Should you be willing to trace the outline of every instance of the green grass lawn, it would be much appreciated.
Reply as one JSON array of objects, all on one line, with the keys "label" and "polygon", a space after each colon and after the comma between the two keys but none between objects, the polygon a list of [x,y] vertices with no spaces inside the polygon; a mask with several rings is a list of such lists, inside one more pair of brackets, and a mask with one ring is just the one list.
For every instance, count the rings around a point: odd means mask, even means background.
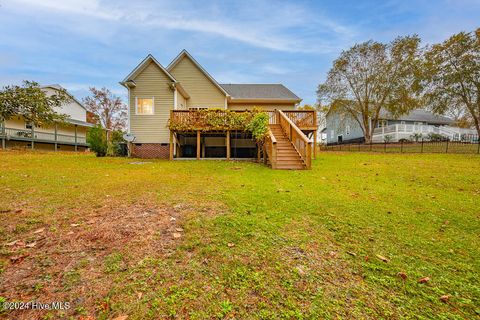
[{"label": "green grass lawn", "polygon": [[[73,307],[66,311],[3,311],[0,316],[29,319],[39,315],[54,319],[61,317],[108,319],[127,314],[129,319],[167,318],[190,319],[329,319],[346,318],[395,319],[404,318],[471,319],[480,317],[480,159],[478,155],[334,153],[321,153],[310,171],[275,171],[258,164],[220,161],[155,161],[131,165],[132,159],[116,158],[96,158],[92,155],[70,154],[0,152],[0,301],[70,301]],[[430,277],[426,283],[417,282],[421,277]]]}]

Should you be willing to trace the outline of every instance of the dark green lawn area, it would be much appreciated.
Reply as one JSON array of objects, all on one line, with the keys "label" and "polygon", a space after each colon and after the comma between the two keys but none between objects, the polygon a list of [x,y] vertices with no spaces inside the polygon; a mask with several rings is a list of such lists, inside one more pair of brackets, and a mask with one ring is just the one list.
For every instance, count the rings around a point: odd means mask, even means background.
[{"label": "dark green lawn area", "polygon": [[[346,318],[395,319],[404,318],[471,319],[480,317],[480,159],[478,155],[379,154],[357,153],[321,153],[310,171],[274,171],[259,164],[218,161],[154,161],[143,164],[131,164],[132,159],[95,157],[90,155],[0,152],[0,299],[7,301],[70,301],[73,307],[66,311],[3,311],[0,315],[14,319],[30,319],[39,315],[54,319],[61,317],[108,319],[127,314],[129,319],[167,318],[190,319],[232,318],[241,319],[329,319]],[[429,281],[418,283],[421,277],[428,277]]]}]

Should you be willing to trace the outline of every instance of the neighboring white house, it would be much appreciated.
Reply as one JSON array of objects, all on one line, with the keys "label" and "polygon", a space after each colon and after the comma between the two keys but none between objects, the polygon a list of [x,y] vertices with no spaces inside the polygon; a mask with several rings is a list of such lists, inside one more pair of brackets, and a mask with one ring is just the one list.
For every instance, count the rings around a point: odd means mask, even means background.
[{"label": "neighboring white house", "polygon": [[[427,139],[435,135],[439,135],[447,139],[457,141],[474,142],[478,141],[477,130],[455,127],[453,120],[447,117],[436,115],[426,110],[420,109],[416,109],[405,115],[395,118],[387,112],[382,112],[376,127],[373,132],[372,139],[373,142],[397,142],[401,140],[412,140]],[[346,117],[335,112],[329,112],[326,117],[326,126],[322,131],[327,136],[327,144],[348,143],[364,142],[364,133],[357,120],[351,117]]]},{"label": "neighboring white house", "polygon": [[[35,127],[28,123],[21,117],[15,117],[6,121],[4,124],[0,124],[0,136],[2,148],[26,148],[47,150],[76,151],[83,151],[87,149],[86,134],[88,128],[94,125],[87,122],[87,110],[76,98],[70,95],[71,99],[69,103],[62,106],[56,111],[59,113],[68,115],[67,125],[55,125],[43,127]],[[45,92],[50,95],[54,94],[57,90],[62,89],[61,85],[55,84],[41,87]]]}]

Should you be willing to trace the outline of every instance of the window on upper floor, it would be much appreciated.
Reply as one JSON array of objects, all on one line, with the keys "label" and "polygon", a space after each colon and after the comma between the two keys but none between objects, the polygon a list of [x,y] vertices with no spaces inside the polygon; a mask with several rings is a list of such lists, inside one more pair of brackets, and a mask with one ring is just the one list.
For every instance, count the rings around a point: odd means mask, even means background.
[{"label": "window on upper floor", "polygon": [[135,101],[136,109],[136,114],[139,115],[153,115],[154,113],[154,98],[142,98],[136,97]]}]

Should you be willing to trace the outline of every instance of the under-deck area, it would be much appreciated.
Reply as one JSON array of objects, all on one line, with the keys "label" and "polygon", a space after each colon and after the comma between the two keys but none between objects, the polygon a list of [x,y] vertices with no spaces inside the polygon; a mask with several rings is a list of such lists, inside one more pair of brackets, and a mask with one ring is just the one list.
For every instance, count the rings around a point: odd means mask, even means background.
[{"label": "under-deck area", "polygon": [[237,159],[250,159],[257,158],[258,148],[256,143],[251,134],[239,131],[217,132],[204,132],[198,131],[196,132],[177,132],[175,135],[175,141],[173,155],[173,159],[190,158],[197,158],[195,159],[210,158]]}]

